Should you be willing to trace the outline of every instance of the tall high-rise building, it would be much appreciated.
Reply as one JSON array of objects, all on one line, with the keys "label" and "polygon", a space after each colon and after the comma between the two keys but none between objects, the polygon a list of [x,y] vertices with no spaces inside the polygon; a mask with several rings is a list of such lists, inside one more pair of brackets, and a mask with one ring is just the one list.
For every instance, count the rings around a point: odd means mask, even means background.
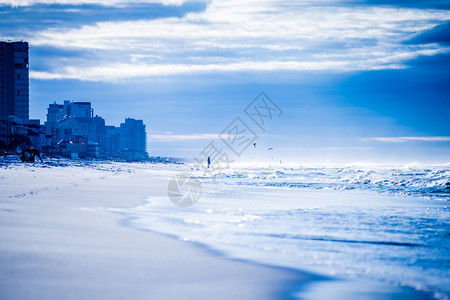
[{"label": "tall high-rise building", "polygon": [[73,135],[78,136],[83,136],[88,138],[88,142],[93,143],[97,143],[99,146],[104,147],[105,141],[105,122],[103,118],[97,116],[93,117],[93,110],[91,106],[91,102],[76,102],[65,100],[63,105],[54,103],[48,106],[47,120],[45,123],[46,135],[51,137],[51,144],[56,144],[67,136]]},{"label": "tall high-rise building", "polygon": [[123,143],[127,150],[142,153],[146,153],[146,127],[142,120],[138,120],[130,118],[126,118],[124,123],[120,123],[120,127],[123,132]]},{"label": "tall high-rise building", "polygon": [[130,118],[126,118],[124,123],[121,123],[119,127],[105,125],[105,119],[93,114],[94,111],[90,102],[77,102],[65,100],[63,104],[54,103],[49,105],[45,126],[47,137],[47,142],[63,151],[64,155],[76,153],[82,157],[98,157],[117,158],[131,160],[140,160],[149,158],[146,150],[146,126],[143,121]]},{"label": "tall high-rise building", "polygon": [[49,104],[47,116],[47,120],[44,124],[46,129],[46,135],[53,136],[55,136],[55,130],[57,126],[57,122],[64,117],[64,106],[59,104],[56,104],[56,102],[52,103],[54,104]]},{"label": "tall high-rise building", "polygon": [[29,118],[29,48],[27,42],[0,42],[0,119],[5,119],[11,116],[15,116],[27,122]]},{"label": "tall high-rise building", "polygon": [[66,101],[65,99],[63,108],[64,112],[64,115],[73,117],[86,118],[92,118],[93,116],[93,110],[91,106],[91,102],[75,102],[67,100]]}]

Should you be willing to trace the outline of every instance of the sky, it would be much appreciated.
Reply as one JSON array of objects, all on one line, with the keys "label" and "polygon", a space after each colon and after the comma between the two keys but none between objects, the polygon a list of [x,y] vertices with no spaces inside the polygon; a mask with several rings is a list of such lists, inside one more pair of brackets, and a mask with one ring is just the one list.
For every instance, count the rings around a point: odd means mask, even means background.
[{"label": "sky", "polygon": [[207,153],[215,159],[224,155],[230,161],[245,161],[276,164],[289,162],[322,164],[341,163],[450,163],[450,1],[416,0],[407,1],[359,0],[278,1],[222,0],[189,1],[175,0],[0,0],[0,40],[24,40],[30,43],[30,117],[45,121],[47,104],[64,100],[91,101],[96,114],[105,118],[108,125],[118,126],[127,117],[145,120],[148,134],[148,153],[153,156],[172,156],[203,160]]}]

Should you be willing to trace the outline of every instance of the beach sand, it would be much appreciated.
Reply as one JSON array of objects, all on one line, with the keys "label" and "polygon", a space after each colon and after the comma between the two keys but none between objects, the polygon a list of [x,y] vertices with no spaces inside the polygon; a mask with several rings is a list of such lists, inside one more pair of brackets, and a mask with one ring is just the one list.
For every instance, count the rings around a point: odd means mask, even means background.
[{"label": "beach sand", "polygon": [[104,165],[104,170],[87,167],[58,167],[44,168],[40,165],[20,165],[1,169],[0,228],[0,299],[269,299],[283,296],[293,283],[307,278],[296,272],[250,264],[221,258],[195,245],[157,234],[120,226],[121,217],[117,214],[99,213],[97,209],[110,206],[127,207],[139,204],[149,195],[166,195],[167,182],[150,173],[141,172],[138,168],[127,169],[126,165],[119,164],[112,166]]},{"label": "beach sand", "polygon": [[286,299],[291,298],[314,299],[343,299],[349,297],[363,299],[419,299],[424,295],[407,289],[379,284],[327,279],[304,272],[249,263],[222,257],[204,247],[147,231],[141,231],[125,226],[123,217],[104,209],[108,207],[130,207],[142,204],[148,196],[162,197],[167,195],[168,175],[186,170],[186,166],[115,163],[88,164],[79,162],[61,166],[46,164],[5,164],[0,169],[0,299],[224,299]]}]

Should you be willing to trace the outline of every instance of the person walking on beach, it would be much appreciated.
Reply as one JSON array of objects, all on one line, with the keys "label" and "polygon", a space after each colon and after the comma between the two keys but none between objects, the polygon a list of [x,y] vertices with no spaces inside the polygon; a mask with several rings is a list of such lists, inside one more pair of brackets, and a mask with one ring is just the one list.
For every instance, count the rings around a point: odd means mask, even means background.
[{"label": "person walking on beach", "polygon": [[209,156],[208,155],[207,162],[208,167],[209,169],[211,165],[211,161]]}]

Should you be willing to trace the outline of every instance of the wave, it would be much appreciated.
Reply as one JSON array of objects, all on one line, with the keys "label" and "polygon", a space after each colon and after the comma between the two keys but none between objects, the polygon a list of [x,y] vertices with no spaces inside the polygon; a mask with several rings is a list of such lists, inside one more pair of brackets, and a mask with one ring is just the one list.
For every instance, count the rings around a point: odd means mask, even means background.
[{"label": "wave", "polygon": [[389,167],[381,168],[335,167],[312,167],[284,168],[276,170],[271,170],[264,168],[242,169],[229,169],[217,175],[214,180],[226,184],[278,187],[305,189],[354,190],[369,190],[381,193],[412,195],[416,195],[446,200],[450,199],[450,167],[446,166],[444,167],[422,168],[393,168]]},{"label": "wave", "polygon": [[286,234],[270,234],[266,236],[277,238],[287,239],[304,240],[314,241],[333,242],[341,243],[362,244],[385,245],[392,246],[415,247],[429,247],[426,245],[422,244],[402,242],[386,241],[361,240],[337,239],[329,237],[305,236]]}]

